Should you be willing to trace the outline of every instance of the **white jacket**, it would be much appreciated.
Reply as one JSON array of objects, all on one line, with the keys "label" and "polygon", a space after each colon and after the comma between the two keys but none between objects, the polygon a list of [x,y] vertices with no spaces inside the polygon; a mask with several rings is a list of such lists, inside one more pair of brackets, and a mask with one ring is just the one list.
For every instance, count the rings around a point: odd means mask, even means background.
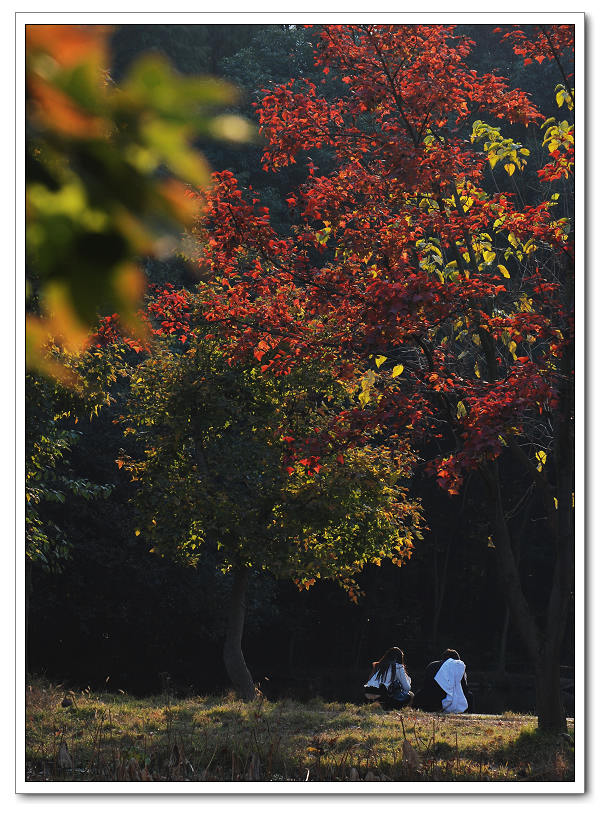
[{"label": "white jacket", "polygon": [[[377,671],[373,674],[364,686],[365,687],[379,687],[382,683],[389,691],[389,687],[392,681],[392,666],[390,665],[380,679],[377,675]],[[406,693],[410,692],[411,684],[411,679],[406,672],[404,666],[396,662],[395,667],[395,680],[401,684],[403,692]]]},{"label": "white jacket", "polygon": [[434,678],[447,695],[442,701],[442,708],[444,712],[451,713],[461,713],[467,710],[468,704],[462,688],[461,681],[464,675],[466,668],[465,663],[460,660],[449,658],[444,661]]}]

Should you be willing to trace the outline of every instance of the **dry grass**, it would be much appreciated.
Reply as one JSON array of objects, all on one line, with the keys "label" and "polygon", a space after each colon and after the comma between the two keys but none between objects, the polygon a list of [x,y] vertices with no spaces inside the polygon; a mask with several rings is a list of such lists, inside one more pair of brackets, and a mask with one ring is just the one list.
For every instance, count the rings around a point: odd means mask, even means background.
[{"label": "dry grass", "polygon": [[573,723],[565,736],[550,737],[537,733],[533,716],[509,713],[499,716],[426,714],[412,709],[384,712],[375,704],[327,703],[317,699],[305,705],[290,700],[243,702],[234,697],[195,697],[176,701],[164,696],[140,699],[124,694],[95,694],[89,690],[74,692],[38,680],[28,686],[26,704],[26,765],[28,781],[475,781],[574,781]]}]

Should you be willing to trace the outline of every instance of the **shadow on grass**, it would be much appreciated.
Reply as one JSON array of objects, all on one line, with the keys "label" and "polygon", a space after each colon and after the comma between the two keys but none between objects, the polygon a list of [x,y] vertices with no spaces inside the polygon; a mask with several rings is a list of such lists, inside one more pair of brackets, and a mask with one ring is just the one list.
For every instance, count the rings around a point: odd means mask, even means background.
[{"label": "shadow on grass", "polygon": [[539,730],[533,727],[525,727],[515,739],[504,743],[503,747],[492,750],[492,757],[497,760],[501,758],[512,766],[520,779],[530,781],[574,781],[574,763],[575,759],[573,730],[558,735]]}]

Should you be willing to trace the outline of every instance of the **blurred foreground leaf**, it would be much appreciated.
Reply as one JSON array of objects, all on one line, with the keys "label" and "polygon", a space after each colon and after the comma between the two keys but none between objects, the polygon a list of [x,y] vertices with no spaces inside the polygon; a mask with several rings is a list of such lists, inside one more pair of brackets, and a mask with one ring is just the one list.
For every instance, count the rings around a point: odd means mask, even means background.
[{"label": "blurred foreground leaf", "polygon": [[84,349],[99,312],[118,312],[126,331],[143,338],[145,329],[137,314],[146,281],[137,261],[143,256],[163,257],[177,251],[183,232],[196,216],[199,199],[189,189],[201,189],[209,183],[210,171],[204,156],[193,147],[194,140],[206,137],[239,141],[250,139],[253,131],[245,119],[222,111],[237,100],[234,87],[213,78],[180,76],[163,58],[144,55],[117,88],[107,73],[107,27],[75,25],[31,25],[26,27],[26,142],[27,368],[69,381],[68,373],[51,349],[77,353]]}]

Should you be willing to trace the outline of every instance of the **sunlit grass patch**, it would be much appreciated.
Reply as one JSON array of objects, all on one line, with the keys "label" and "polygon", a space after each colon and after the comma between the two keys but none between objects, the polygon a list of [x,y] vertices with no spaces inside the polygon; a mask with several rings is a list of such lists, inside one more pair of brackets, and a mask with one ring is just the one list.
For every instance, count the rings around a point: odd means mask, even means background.
[{"label": "sunlit grass patch", "polygon": [[67,691],[39,680],[27,689],[26,744],[27,777],[33,781],[357,781],[560,781],[573,779],[574,755],[572,736],[553,738],[537,734],[535,718],[529,715],[490,716],[429,714],[410,709],[386,712],[377,706],[315,700],[305,704],[289,699],[273,702],[262,698],[247,703],[231,695],[172,699],[167,695],[138,699],[129,695]]}]

